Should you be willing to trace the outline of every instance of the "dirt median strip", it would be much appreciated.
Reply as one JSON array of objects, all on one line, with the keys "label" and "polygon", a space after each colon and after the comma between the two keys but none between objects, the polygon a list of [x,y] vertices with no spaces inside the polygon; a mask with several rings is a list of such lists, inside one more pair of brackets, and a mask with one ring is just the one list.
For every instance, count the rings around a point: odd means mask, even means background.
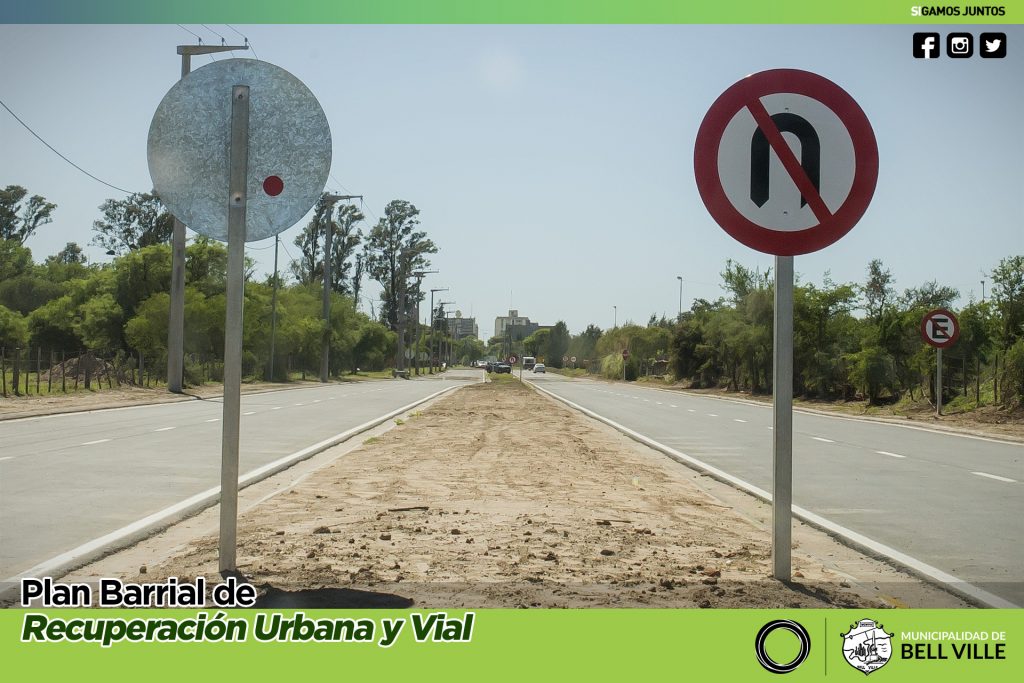
[{"label": "dirt median strip", "polygon": [[[789,585],[770,579],[769,507],[748,496],[701,475],[512,381],[473,385],[440,399],[393,430],[367,440],[362,447],[304,476],[287,489],[260,502],[239,519],[239,571],[265,592],[260,605],[299,607],[586,607],[958,607],[966,604],[947,593],[853,551],[820,532],[797,523],[794,530],[794,583]],[[217,583],[217,538],[207,534],[179,545],[139,573],[138,558],[129,571],[115,556],[75,573],[74,581],[111,575],[136,582],[202,576]]]}]

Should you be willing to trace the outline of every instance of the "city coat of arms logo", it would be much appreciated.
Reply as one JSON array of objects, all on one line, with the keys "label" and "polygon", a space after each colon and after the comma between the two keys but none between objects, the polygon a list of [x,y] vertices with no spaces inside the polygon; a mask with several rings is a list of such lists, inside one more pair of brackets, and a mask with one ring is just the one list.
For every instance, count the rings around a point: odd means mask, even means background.
[{"label": "city coat of arms logo", "polygon": [[844,658],[849,664],[867,675],[885,665],[889,660],[892,654],[891,641],[892,634],[886,633],[881,625],[870,619],[863,619],[854,624],[848,632],[842,635],[844,640],[843,645]]}]

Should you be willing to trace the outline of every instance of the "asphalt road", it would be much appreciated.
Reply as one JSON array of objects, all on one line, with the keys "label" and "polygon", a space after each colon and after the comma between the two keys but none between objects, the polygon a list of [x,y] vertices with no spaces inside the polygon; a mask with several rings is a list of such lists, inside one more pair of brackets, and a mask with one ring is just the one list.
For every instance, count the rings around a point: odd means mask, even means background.
[{"label": "asphalt road", "polygon": [[[213,399],[33,418],[0,422],[0,580],[220,484],[222,400]],[[480,371],[451,371],[445,377],[325,385],[241,396],[240,474],[245,473],[435,393],[457,381],[480,381]]]},{"label": "asphalt road", "polygon": [[[1024,524],[1024,445],[868,421],[794,412],[793,503],[1018,605],[1024,605],[1024,545],[1021,541]],[[589,410],[761,488],[771,492],[772,438],[772,412],[771,407],[623,384],[525,373],[524,378]]]}]

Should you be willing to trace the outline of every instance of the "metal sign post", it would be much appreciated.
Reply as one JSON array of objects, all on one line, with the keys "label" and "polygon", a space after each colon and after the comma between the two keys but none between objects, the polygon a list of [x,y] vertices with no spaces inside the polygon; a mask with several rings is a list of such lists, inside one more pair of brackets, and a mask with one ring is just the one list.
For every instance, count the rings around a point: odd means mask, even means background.
[{"label": "metal sign post", "polygon": [[274,237],[296,223],[321,196],[331,165],[331,138],[326,116],[315,97],[300,81],[283,69],[258,60],[230,59],[212,63],[185,76],[168,91],[155,112],[149,131],[148,158],[153,187],[171,214],[202,235],[229,243],[226,291],[224,393],[222,436],[219,566],[222,572],[236,571],[237,506],[239,468],[240,396],[244,289],[244,243]]},{"label": "metal sign post", "polygon": [[244,249],[246,230],[249,112],[249,86],[239,85],[232,88],[231,139],[229,151],[230,177],[228,219],[228,268],[227,277],[222,448],[219,565],[221,571],[234,571],[236,566],[237,508],[238,487],[240,398],[244,286]]},{"label": "metal sign post", "polygon": [[777,578],[789,578],[791,574],[792,465],[793,347],[793,256],[775,256],[776,273],[774,306],[773,413],[773,512],[772,516],[773,538],[772,551],[773,575]]},{"label": "metal sign post", "polygon": [[937,364],[935,385],[936,401],[936,417],[941,416],[942,404],[942,351],[956,343],[960,334],[959,322],[955,314],[946,309],[939,308],[928,312],[922,319],[921,328],[921,334],[924,342],[937,349],[936,359]]},{"label": "metal sign post", "polygon": [[873,196],[878,174],[877,144],[868,119],[851,96],[834,83],[816,74],[792,69],[778,69],[753,74],[730,86],[712,105],[698,130],[694,152],[694,168],[698,191],[711,215],[725,231],[746,246],[775,256],[776,280],[775,284],[773,386],[774,397],[773,470],[773,577],[783,581],[791,580],[793,340],[793,256],[820,250],[844,236],[860,220]]}]

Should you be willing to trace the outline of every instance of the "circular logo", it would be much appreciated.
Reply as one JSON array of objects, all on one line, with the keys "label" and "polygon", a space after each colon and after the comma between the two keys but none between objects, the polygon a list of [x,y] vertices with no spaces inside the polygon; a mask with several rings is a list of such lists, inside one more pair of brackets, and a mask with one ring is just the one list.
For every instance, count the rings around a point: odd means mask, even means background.
[{"label": "circular logo", "polygon": [[[764,625],[759,631],[755,640],[755,652],[762,667],[773,673],[782,674],[791,672],[801,665],[809,655],[810,647],[810,638],[808,632],[800,623],[790,620],[775,620]],[[800,650],[796,657],[788,663],[779,663],[772,659],[768,654],[765,647],[765,642],[770,634],[781,629],[794,633],[800,642]]]}]

